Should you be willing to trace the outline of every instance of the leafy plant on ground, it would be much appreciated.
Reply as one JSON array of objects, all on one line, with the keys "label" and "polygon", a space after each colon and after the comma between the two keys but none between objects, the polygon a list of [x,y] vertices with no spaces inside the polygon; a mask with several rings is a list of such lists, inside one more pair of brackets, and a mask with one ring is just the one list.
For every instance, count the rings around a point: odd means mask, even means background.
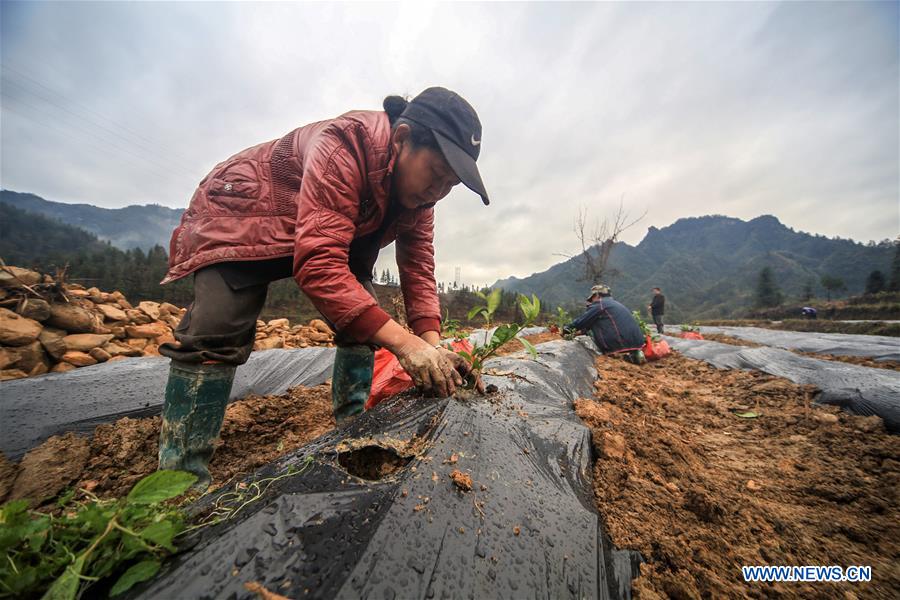
[{"label": "leafy plant on ground", "polygon": [[449,310],[445,310],[445,315],[442,324],[442,331],[444,336],[454,339],[461,339],[462,334],[460,321],[456,319],[451,319],[449,316]]},{"label": "leafy plant on ground", "polygon": [[553,318],[553,324],[556,325],[559,330],[562,331],[564,327],[572,321],[570,314],[566,310],[561,307],[557,307],[557,314]]},{"label": "leafy plant on ground", "polygon": [[533,358],[537,356],[536,348],[528,341],[523,338],[516,337],[524,328],[533,325],[540,312],[540,300],[533,294],[530,300],[527,296],[521,295],[517,299],[524,318],[521,325],[516,323],[499,325],[494,331],[487,343],[475,347],[471,353],[463,351],[457,352],[470,363],[475,371],[481,371],[485,361],[496,353],[498,349],[511,340],[516,339],[523,344]]},{"label": "leafy plant on ground", "polygon": [[679,329],[683,332],[699,332],[699,326],[695,324],[687,325],[689,324],[682,324]]},{"label": "leafy plant on ground", "polygon": [[479,315],[484,319],[486,328],[490,328],[493,324],[493,317],[500,304],[502,296],[502,291],[499,287],[486,294],[480,291],[474,292],[485,304],[477,305],[470,310],[467,317],[470,321]]},{"label": "leafy plant on ground", "polygon": [[173,540],[185,528],[182,510],[163,503],[181,495],[196,481],[196,476],[185,471],[156,471],[138,482],[124,499],[102,500],[87,492],[85,501],[72,502],[73,492],[66,494],[58,502],[59,516],[29,510],[27,500],[12,501],[0,507],[0,549],[6,558],[0,566],[0,597],[35,598],[41,595],[46,600],[70,600],[78,597],[90,586],[116,578],[108,594],[114,596],[123,593],[137,583],[150,579],[157,573],[164,557],[176,551]]}]

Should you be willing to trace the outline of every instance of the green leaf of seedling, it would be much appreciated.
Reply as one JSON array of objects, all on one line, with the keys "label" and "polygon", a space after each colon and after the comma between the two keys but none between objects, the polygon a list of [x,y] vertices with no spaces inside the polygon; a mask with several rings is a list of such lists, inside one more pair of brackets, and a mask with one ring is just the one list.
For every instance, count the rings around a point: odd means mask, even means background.
[{"label": "green leaf of seedling", "polygon": [[758,418],[760,416],[758,413],[751,411],[745,412],[737,412],[733,414],[738,417],[748,419]]},{"label": "green leaf of seedling", "polygon": [[501,301],[502,290],[499,288],[495,288],[490,294],[487,298],[487,311],[489,314],[491,318],[499,306]]},{"label": "green leaf of seedling", "polygon": [[483,306],[474,306],[467,314],[467,320],[471,320],[482,311],[486,308]]},{"label": "green leaf of seedling", "polygon": [[128,503],[141,504],[155,504],[178,496],[184,493],[197,479],[196,475],[184,471],[162,470],[151,474],[137,483],[129,493],[126,499]]},{"label": "green leaf of seedling", "polygon": [[477,296],[483,300],[487,301],[487,297],[484,292],[479,291],[475,291],[476,296]]},{"label": "green leaf of seedling", "polygon": [[116,582],[110,591],[110,596],[116,596],[126,591],[138,583],[149,580],[159,571],[161,565],[160,561],[150,560],[137,563],[129,568]]},{"label": "green leaf of seedling", "polygon": [[62,574],[52,584],[42,597],[42,600],[74,600],[77,594],[80,582],[80,576],[84,565],[85,557],[82,555],[77,558],[73,564],[68,566]]},{"label": "green leaf of seedling", "polygon": [[172,552],[176,552],[176,548],[172,542],[179,529],[173,521],[163,520],[150,525],[140,532],[141,537],[157,546],[161,546]]},{"label": "green leaf of seedling", "polygon": [[523,345],[529,353],[533,359],[537,359],[537,351],[534,345],[523,337],[518,339]]}]

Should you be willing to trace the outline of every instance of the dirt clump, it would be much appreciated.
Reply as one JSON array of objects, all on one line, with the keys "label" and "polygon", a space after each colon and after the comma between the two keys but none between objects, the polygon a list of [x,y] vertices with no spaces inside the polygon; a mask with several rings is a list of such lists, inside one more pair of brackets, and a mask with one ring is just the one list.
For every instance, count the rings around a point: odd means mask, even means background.
[{"label": "dirt clump", "polygon": [[[548,331],[540,333],[522,337],[533,345],[555,340],[563,339],[559,334]],[[524,351],[525,349],[523,344],[513,341],[503,346],[496,351],[495,355],[502,356],[508,355]]]},{"label": "dirt clump", "polygon": [[470,491],[472,488],[472,481],[471,476],[455,468],[450,474],[450,477],[456,487],[463,491]]},{"label": "dirt clump", "polygon": [[[18,467],[0,464],[0,491],[8,487],[12,489],[11,498],[24,497],[50,499],[69,485],[87,489],[102,498],[123,496],[136,482],[156,470],[160,417],[138,419],[122,418],[114,423],[97,426],[91,439],[71,433],[52,437],[26,455]],[[221,433],[221,440],[210,465],[214,489],[230,480],[250,473],[272,460],[313,440],[334,427],[329,385],[311,387],[298,386],[279,396],[251,396],[228,405]]]},{"label": "dirt clump", "polygon": [[[595,461],[593,483],[597,505],[615,545],[636,550],[647,560],[634,584],[637,598],[850,597],[847,592],[864,597],[893,598],[900,587],[900,447],[878,417],[857,417],[830,406],[810,406],[813,389],[757,372],[719,370],[677,354],[643,367],[601,357],[597,362],[599,374],[594,398],[576,400],[576,411],[591,430],[599,458]],[[873,580],[868,583],[744,583],[740,567],[746,565],[871,565]]]}]

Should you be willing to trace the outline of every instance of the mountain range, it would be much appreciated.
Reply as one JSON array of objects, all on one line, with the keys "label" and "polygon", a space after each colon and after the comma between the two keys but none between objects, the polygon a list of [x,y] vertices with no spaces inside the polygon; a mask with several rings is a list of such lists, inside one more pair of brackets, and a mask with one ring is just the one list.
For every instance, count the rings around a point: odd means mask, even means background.
[{"label": "mountain range", "polygon": [[[774,216],[766,215],[748,221],[724,216],[710,216],[683,218],[664,228],[650,227],[644,239],[635,246],[617,242],[611,253],[609,266],[613,273],[605,282],[612,287],[614,297],[633,309],[643,309],[650,301],[651,287],[660,286],[666,296],[668,321],[739,316],[752,306],[760,270],[770,266],[776,283],[788,298],[797,299],[810,284],[817,297],[826,295],[819,282],[822,275],[840,277],[846,284],[844,295],[863,292],[867,276],[875,269],[889,275],[895,250],[893,243],[867,244],[796,231],[784,225]],[[167,248],[171,233],[179,222],[183,210],[154,205],[107,209],[85,204],[68,204],[49,201],[33,194],[1,190],[0,201],[22,211],[39,214],[82,229],[123,250],[137,248],[146,251],[157,245]],[[576,257],[524,278],[512,277],[499,280],[492,286],[515,292],[539,295],[546,305],[578,310],[587,291],[595,282],[584,281],[581,259]],[[86,242],[72,239],[73,248]]]},{"label": "mountain range", "polygon": [[[826,295],[819,282],[822,275],[840,277],[847,286],[843,294],[862,293],[870,271],[879,270],[887,276],[895,251],[893,243],[865,245],[851,240],[837,239],[796,231],[784,225],[774,216],[766,215],[748,221],[724,216],[710,216],[683,218],[664,228],[650,227],[644,239],[635,246],[618,242],[611,251],[608,267],[615,272],[605,283],[610,285],[614,297],[633,309],[645,310],[652,296],[651,287],[661,287],[666,298],[669,321],[738,316],[752,306],[759,274],[764,267],[771,267],[776,283],[788,298],[799,298],[808,284],[819,297]],[[524,278],[511,277],[497,281],[493,287],[528,294],[535,293],[551,305],[578,306],[594,282],[583,281],[583,258],[576,257]]]},{"label": "mountain range", "polygon": [[168,249],[171,234],[180,221],[184,209],[173,209],[159,205],[134,205],[118,209],[106,209],[87,204],[72,204],[50,201],[33,194],[16,192],[8,190],[0,190],[0,202],[28,212],[40,214],[85,230],[96,235],[101,241],[108,241],[113,245],[124,250],[139,248],[146,251],[157,245]]}]

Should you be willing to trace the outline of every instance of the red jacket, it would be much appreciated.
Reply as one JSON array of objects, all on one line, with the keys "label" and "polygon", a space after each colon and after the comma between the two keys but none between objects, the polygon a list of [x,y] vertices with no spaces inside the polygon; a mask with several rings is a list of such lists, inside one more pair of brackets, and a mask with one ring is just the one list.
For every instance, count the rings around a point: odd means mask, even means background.
[{"label": "red jacket", "polygon": [[[394,159],[390,151],[390,126],[386,113],[379,111],[353,111],[334,119],[303,126],[281,138],[246,149],[219,164],[201,181],[170,242],[169,270],[162,284],[181,278],[203,267],[219,262],[294,257],[293,277],[318,310],[341,331],[360,341],[367,341],[390,318],[351,273],[348,261],[350,242],[378,230],[387,211]],[[358,257],[354,250],[355,265],[366,264],[370,274],[379,250],[396,240],[396,255],[409,324],[417,334],[440,329],[440,311],[434,275],[433,209],[403,210],[379,241]]]}]

